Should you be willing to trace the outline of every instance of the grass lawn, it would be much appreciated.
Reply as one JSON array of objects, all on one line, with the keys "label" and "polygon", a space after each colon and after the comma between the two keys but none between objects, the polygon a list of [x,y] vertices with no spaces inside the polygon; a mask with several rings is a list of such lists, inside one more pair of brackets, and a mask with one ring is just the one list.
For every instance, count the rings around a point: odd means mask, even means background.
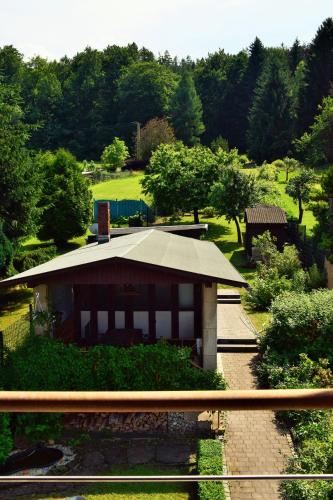
[{"label": "grass lawn", "polygon": [[131,176],[115,179],[93,185],[91,189],[94,199],[112,199],[116,200],[127,199],[133,199],[137,200],[144,199],[148,198],[142,193],[140,181],[144,176],[142,172],[138,171],[139,172],[133,172]]},{"label": "grass lawn", "polygon": [[[102,483],[94,483],[96,484],[79,485],[72,492],[62,496],[56,494],[47,496],[31,496],[26,500],[44,500],[55,499],[59,500],[76,495],[82,495],[87,500],[179,500],[187,500],[193,497],[193,486],[186,483],[126,483],[122,484]],[[150,466],[133,466],[131,467],[118,467],[113,468],[110,474],[117,475],[170,475],[189,474],[186,468],[183,469],[167,467],[164,468],[159,466],[154,467]]]}]

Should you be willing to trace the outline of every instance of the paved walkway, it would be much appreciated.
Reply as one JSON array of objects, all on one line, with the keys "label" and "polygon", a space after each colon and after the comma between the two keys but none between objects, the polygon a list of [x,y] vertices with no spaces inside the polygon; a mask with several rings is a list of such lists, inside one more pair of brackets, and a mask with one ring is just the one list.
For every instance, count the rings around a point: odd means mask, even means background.
[{"label": "paved walkway", "polygon": [[254,329],[240,304],[218,304],[217,309],[217,337],[220,338],[247,339],[255,339]]},{"label": "paved walkway", "polygon": [[[227,420],[225,457],[228,473],[233,474],[264,474],[281,473],[285,467],[287,459],[291,452],[290,442],[287,434],[278,427],[275,421],[275,414],[271,411],[234,411],[228,413]],[[251,368],[257,355],[253,353],[220,353],[218,357],[218,368],[223,371],[230,389],[256,389],[256,379]],[[273,500],[281,498],[279,491],[279,483],[274,481],[245,481],[239,482],[229,481],[231,500]],[[254,334],[249,327],[245,327],[242,317],[244,313],[240,305],[234,304],[228,305],[218,305],[218,336],[232,338],[253,338]]]}]

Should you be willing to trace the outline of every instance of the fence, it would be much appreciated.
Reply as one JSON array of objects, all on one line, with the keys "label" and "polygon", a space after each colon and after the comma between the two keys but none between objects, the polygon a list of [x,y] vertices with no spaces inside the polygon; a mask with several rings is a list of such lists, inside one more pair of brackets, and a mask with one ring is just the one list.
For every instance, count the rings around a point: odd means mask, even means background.
[{"label": "fence", "polygon": [[320,270],[324,270],[325,252],[319,248],[313,238],[307,236],[306,231],[306,226],[301,226],[295,221],[288,221],[288,231],[291,242],[296,246],[300,253],[301,258],[302,262],[305,267],[309,267],[313,264],[316,263]]},{"label": "fence", "polygon": [[152,209],[147,205],[145,201],[141,200],[94,200],[94,221],[97,222],[98,208],[98,202],[103,201],[103,202],[108,201],[110,204],[110,214],[111,222],[122,217],[128,217],[140,213],[149,220],[151,220],[153,213]]},{"label": "fence", "polygon": [[3,349],[14,350],[22,344],[27,337],[31,331],[32,325],[32,308],[31,306],[29,312],[22,316],[17,320],[1,331],[0,332],[0,359],[2,359],[3,353]]}]

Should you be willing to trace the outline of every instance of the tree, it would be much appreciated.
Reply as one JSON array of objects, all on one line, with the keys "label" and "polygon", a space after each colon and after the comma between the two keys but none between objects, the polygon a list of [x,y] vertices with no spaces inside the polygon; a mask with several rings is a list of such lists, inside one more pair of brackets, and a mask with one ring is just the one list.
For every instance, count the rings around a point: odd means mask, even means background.
[{"label": "tree", "polygon": [[175,142],[175,138],[173,129],[169,124],[167,120],[162,118],[153,118],[147,122],[145,126],[141,129],[139,146],[140,158],[146,161],[150,159],[151,155],[156,149],[160,144],[169,144]]},{"label": "tree", "polygon": [[31,128],[24,122],[24,118],[16,88],[9,86],[0,86],[0,204],[0,219],[4,222],[4,232],[10,240],[16,239],[33,234],[36,229],[38,216],[37,203],[39,199],[40,192],[39,173],[36,162],[26,146],[30,136]]},{"label": "tree", "polygon": [[313,125],[310,126],[309,132],[304,133],[302,137],[295,141],[297,151],[298,151],[306,163],[312,166],[322,166],[333,162],[333,97],[328,97],[323,100],[322,105],[318,106],[318,114],[315,118]]},{"label": "tree", "polygon": [[249,117],[248,144],[250,156],[259,161],[269,160],[270,161],[285,155],[290,148],[294,130],[295,120],[295,111],[296,101],[292,91],[292,86],[289,71],[279,52],[271,53],[260,78],[255,92],[255,96]]},{"label": "tree", "polygon": [[230,165],[221,169],[220,180],[211,187],[210,202],[220,216],[224,215],[229,223],[232,219],[236,224],[238,244],[242,244],[242,238],[239,219],[243,217],[246,208],[254,205],[258,200],[258,194],[256,186],[256,179],[254,175],[245,173],[234,165]]},{"label": "tree", "polygon": [[152,155],[149,166],[142,182],[143,192],[152,196],[155,203],[158,207],[165,210],[169,213],[177,210],[192,211],[194,218],[194,223],[199,223],[199,209],[207,206],[208,202],[210,187],[211,183],[218,179],[218,172],[215,155],[208,149],[202,146],[198,146],[193,148],[188,148],[181,143],[160,145]]},{"label": "tree", "polygon": [[296,159],[285,156],[287,157],[283,158],[284,168],[286,175],[285,181],[288,182],[289,178],[289,174],[299,168],[300,164]]},{"label": "tree", "polygon": [[91,205],[92,197],[88,182],[82,175],[81,169],[73,155],[64,149],[60,149],[53,155],[49,153],[41,156],[40,161],[44,168],[44,177],[43,196],[41,202],[43,208],[38,235],[41,240],[46,240],[53,239],[58,248],[62,246],[71,238],[81,236],[84,234],[91,219],[92,206]]},{"label": "tree", "polygon": [[301,224],[303,216],[304,209],[303,208],[303,203],[309,201],[310,190],[313,183],[315,179],[315,175],[313,170],[308,168],[303,168],[300,173],[291,179],[290,179],[286,188],[286,193],[294,199],[298,204],[299,212],[298,223]]},{"label": "tree", "polygon": [[333,74],[333,18],[329,17],[322,23],[318,29],[315,37],[308,50],[307,63],[307,69],[305,77],[306,83],[306,88],[302,108],[301,118],[302,132],[304,132],[307,128],[312,123],[318,107],[321,103],[324,97],[328,96],[332,90]]},{"label": "tree", "polygon": [[174,92],[178,78],[169,67],[153,62],[137,62],[124,70],[118,81],[118,87],[117,102],[119,110],[119,122],[127,125],[133,121],[138,121],[143,124],[155,117],[161,117],[169,115],[170,103],[170,99]]},{"label": "tree", "polygon": [[13,247],[10,241],[5,234],[3,230],[3,223],[4,222],[0,221],[0,277],[7,277],[12,264],[13,256]]},{"label": "tree", "polygon": [[115,137],[113,141],[110,145],[105,147],[101,157],[101,161],[108,169],[113,171],[120,170],[123,168],[125,160],[129,157],[129,152],[125,142],[117,137]]},{"label": "tree", "polygon": [[171,103],[171,117],[173,126],[177,139],[182,140],[187,146],[192,146],[198,143],[200,135],[204,132],[205,128],[202,119],[202,105],[199,97],[196,91],[193,78],[190,72],[186,70],[183,73],[180,81]]}]

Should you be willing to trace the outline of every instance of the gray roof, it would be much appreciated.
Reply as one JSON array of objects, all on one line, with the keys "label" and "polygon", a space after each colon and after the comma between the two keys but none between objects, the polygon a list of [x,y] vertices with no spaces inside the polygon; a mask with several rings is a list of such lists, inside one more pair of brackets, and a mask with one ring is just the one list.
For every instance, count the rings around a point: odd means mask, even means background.
[{"label": "gray roof", "polygon": [[271,205],[259,204],[251,208],[246,208],[245,213],[246,223],[263,224],[287,224],[287,219],[284,210],[279,207]]},{"label": "gray roof", "polygon": [[204,277],[216,282],[228,283],[245,287],[248,284],[217,247],[214,243],[176,235],[152,229],[145,231],[115,238],[106,243],[101,244],[95,243],[90,244],[55,258],[46,263],[40,265],[0,282],[3,287],[38,279],[42,283],[43,277],[51,273],[89,265],[98,262],[102,262],[117,258],[124,260],[171,269]]}]

